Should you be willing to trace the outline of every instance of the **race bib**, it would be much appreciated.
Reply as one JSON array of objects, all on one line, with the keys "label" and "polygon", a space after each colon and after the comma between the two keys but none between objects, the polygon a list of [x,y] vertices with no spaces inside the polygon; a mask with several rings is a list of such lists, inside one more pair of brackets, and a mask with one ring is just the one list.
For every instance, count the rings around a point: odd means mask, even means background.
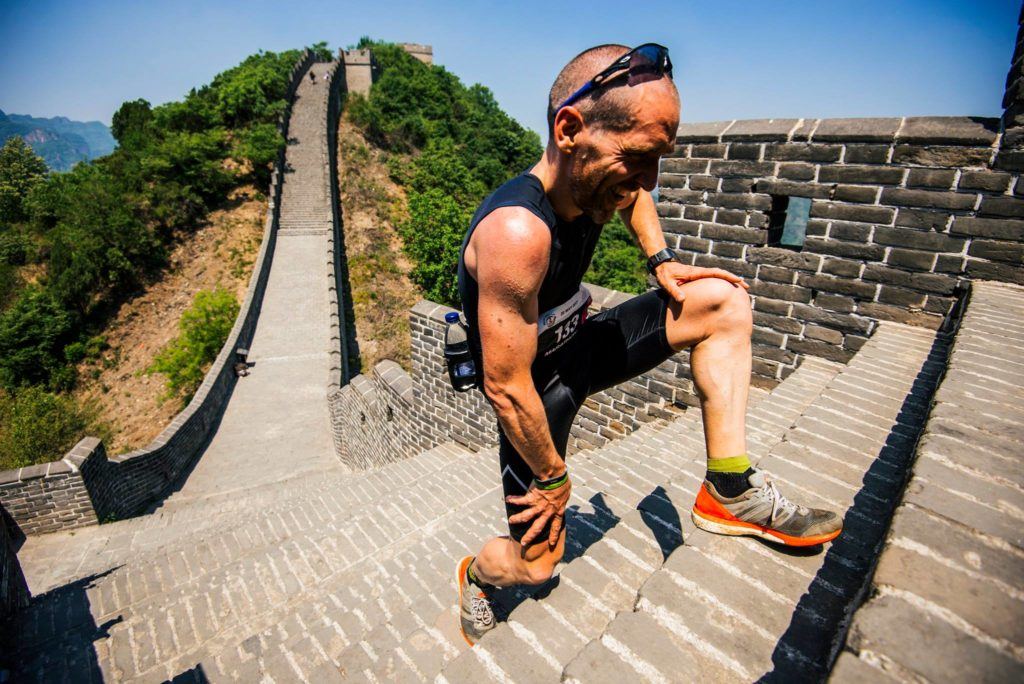
[{"label": "race bib", "polygon": [[540,314],[538,320],[538,357],[546,357],[561,347],[573,337],[588,315],[588,308],[592,301],[592,297],[587,289],[581,285],[576,294],[568,300]]}]

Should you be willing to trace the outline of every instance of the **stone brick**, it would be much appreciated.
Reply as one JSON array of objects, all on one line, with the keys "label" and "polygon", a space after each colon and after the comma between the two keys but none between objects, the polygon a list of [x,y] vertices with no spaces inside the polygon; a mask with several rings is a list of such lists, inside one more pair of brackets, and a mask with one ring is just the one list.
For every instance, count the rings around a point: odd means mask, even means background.
[{"label": "stone brick", "polygon": [[971,194],[918,190],[911,190],[899,188],[884,188],[879,202],[890,205],[957,210],[967,210],[973,208],[977,199],[977,195]]},{"label": "stone brick", "polygon": [[690,251],[698,253],[709,253],[712,242],[704,239],[688,235],[679,235],[676,248]]},{"label": "stone brick", "polygon": [[809,252],[833,256],[878,261],[884,259],[885,249],[879,245],[848,242],[837,240],[826,240],[814,238],[807,238],[804,244],[804,249]]},{"label": "stone brick", "polygon": [[826,309],[838,312],[850,313],[854,311],[856,307],[856,300],[849,297],[819,292],[814,297],[814,305]]},{"label": "stone brick", "polygon": [[753,263],[760,263],[813,272],[817,270],[822,257],[812,254],[807,254],[776,247],[754,247],[747,250],[747,260]]},{"label": "stone brick", "polygon": [[952,169],[935,169],[915,168],[909,170],[906,183],[907,187],[917,187],[947,189],[951,188],[956,175],[956,171]]},{"label": "stone brick", "polygon": [[713,207],[692,205],[687,205],[683,207],[683,218],[694,221],[712,221],[714,217],[715,211]]},{"label": "stone brick", "polygon": [[660,188],[686,188],[688,180],[690,177],[684,174],[676,174],[660,173],[658,180],[658,184]]},{"label": "stone brick", "polygon": [[703,199],[704,193],[700,191],[688,190],[676,188],[666,188],[660,188],[659,197],[661,200],[684,204],[699,204]]},{"label": "stone brick", "polygon": [[709,171],[711,175],[722,177],[752,177],[769,176],[773,175],[775,165],[771,162],[743,161],[711,161]]},{"label": "stone brick", "polygon": [[826,274],[858,278],[862,267],[862,262],[838,258],[826,258],[822,264],[821,270]]},{"label": "stone brick", "polygon": [[681,174],[706,173],[709,164],[708,160],[679,158],[666,158],[661,160],[661,171],[664,173],[677,173]]},{"label": "stone brick", "polygon": [[813,202],[811,209],[811,216],[815,217],[882,224],[891,224],[895,214],[894,210],[886,207],[880,207],[844,204],[839,204],[828,202]]},{"label": "stone brick", "polygon": [[840,345],[843,341],[843,334],[836,330],[816,325],[808,324],[805,329],[804,333],[807,338],[821,341],[835,345]]},{"label": "stone brick", "polygon": [[711,253],[717,256],[737,259],[742,258],[746,247],[744,244],[728,242],[715,242],[711,249]]},{"label": "stone brick", "polygon": [[963,273],[964,257],[960,255],[952,255],[938,254],[934,268],[934,272],[957,274]]},{"label": "stone brick", "polygon": [[754,187],[755,183],[754,179],[744,178],[727,178],[721,180],[721,192],[726,193],[748,192]]},{"label": "stone brick", "polygon": [[832,198],[837,201],[848,202],[873,203],[875,202],[879,192],[879,188],[875,186],[838,185],[832,194]]},{"label": "stone brick", "polygon": [[706,201],[708,205],[718,207],[741,209],[751,209],[766,210],[771,207],[771,198],[763,194],[742,194],[719,193],[715,194],[709,194]]},{"label": "stone brick", "polygon": [[738,120],[722,134],[722,140],[759,141],[783,141],[787,139],[791,130],[797,125],[798,119],[756,119],[752,120]]},{"label": "stone brick", "polygon": [[785,284],[795,284],[796,276],[797,272],[790,269],[782,268],[766,265],[761,265],[757,267],[757,278],[765,280]]},{"label": "stone brick", "polygon": [[725,158],[727,147],[725,144],[715,143],[713,144],[695,144],[691,146],[690,152],[690,156],[694,158],[708,158],[721,159]]},{"label": "stone brick", "polygon": [[747,212],[744,210],[721,208],[717,208],[715,216],[715,222],[722,224],[736,226],[744,226],[746,223]]},{"label": "stone brick", "polygon": [[791,163],[787,164],[783,163],[779,168],[778,177],[782,179],[807,181],[806,180],[814,180],[816,173],[816,167],[810,164]]},{"label": "stone brick", "polygon": [[904,179],[905,169],[883,166],[826,165],[821,167],[818,177],[819,182],[853,183],[862,184],[899,184]]},{"label": "stone brick", "polygon": [[844,157],[844,161],[849,164],[861,164],[865,163],[874,164],[879,164],[886,163],[890,149],[890,145],[852,144],[846,146]]},{"label": "stone brick", "polygon": [[731,143],[728,148],[727,159],[742,160],[758,160],[761,155],[761,145],[757,144],[739,143]]},{"label": "stone brick", "polygon": [[701,224],[697,221],[682,219],[678,219],[666,218],[661,221],[662,230],[668,233],[674,233],[690,235],[698,235],[700,230]]},{"label": "stone brick", "polygon": [[899,226],[904,226],[926,230],[931,230],[940,232],[944,231],[951,215],[947,212],[939,212],[915,209],[903,207],[898,210],[895,224]]},{"label": "stone brick", "polygon": [[1024,244],[1019,243],[985,240],[973,240],[968,249],[968,256],[1003,262],[1011,264],[1024,265]]},{"label": "stone brick", "polygon": [[843,148],[839,145],[797,143],[779,143],[765,145],[764,160],[793,161],[834,162],[839,160]]},{"label": "stone brick", "polygon": [[897,136],[897,142],[924,145],[991,145],[994,141],[998,130],[999,120],[995,118],[967,117],[907,117]]},{"label": "stone brick", "polygon": [[974,259],[968,259],[965,268],[966,274],[973,278],[996,280],[1020,284],[1024,284],[1024,270],[1018,265],[1013,265],[1002,263],[996,263]]},{"label": "stone brick", "polygon": [[881,320],[890,321],[928,328],[933,330],[938,328],[942,322],[942,317],[930,313],[910,311],[902,307],[874,302],[861,302],[858,307],[858,311],[864,315]]},{"label": "stone brick", "polygon": [[800,274],[797,281],[800,286],[816,290],[862,298],[873,299],[877,287],[873,284],[859,281],[820,275]]},{"label": "stone brick", "polygon": [[890,245],[912,249],[945,252],[961,252],[966,241],[946,234],[921,231],[896,227],[888,227],[880,226],[875,228],[873,235],[873,240],[880,245]]},{"label": "stone brick", "polygon": [[894,147],[892,162],[900,164],[947,167],[951,168],[970,167],[986,167],[993,151],[988,147],[965,147],[931,146],[924,147],[917,145],[899,144]]},{"label": "stone brick", "polygon": [[829,343],[811,339],[804,339],[790,338],[787,342],[787,348],[798,353],[811,355],[841,363],[847,363],[853,356],[853,352]]},{"label": "stone brick", "polygon": [[958,187],[963,190],[976,190],[980,191],[1001,193],[1008,189],[1012,177],[1010,174],[993,171],[964,171],[961,175]]},{"label": "stone brick", "polygon": [[900,118],[841,118],[839,119],[824,119],[820,121],[813,135],[813,141],[818,142],[822,141],[845,142],[891,142],[900,124]]},{"label": "stone brick", "polygon": [[686,143],[711,143],[718,142],[722,132],[732,124],[732,121],[719,121],[721,122],[682,123],[677,130],[677,143],[681,144]]},{"label": "stone brick", "polygon": [[873,228],[872,226],[860,223],[852,223],[837,221],[831,223],[829,237],[834,239],[865,242],[869,241]]},{"label": "stone brick", "polygon": [[887,285],[883,285],[880,289],[878,296],[878,301],[888,304],[920,308],[924,305],[926,296],[924,293],[913,291],[898,287]]},{"label": "stone brick", "polygon": [[869,264],[864,267],[863,280],[911,288],[939,294],[952,294],[956,286],[957,279],[943,274],[913,273],[876,264]]},{"label": "stone brick", "polygon": [[[831,187],[817,184],[792,182],[782,180],[768,179],[757,181],[755,188],[759,193],[765,193],[776,195],[803,197],[822,199],[828,199],[832,193]],[[757,208],[766,209],[770,208],[770,201],[768,206]]]},{"label": "stone brick", "polygon": [[978,210],[978,216],[1002,217],[1019,219],[1024,218],[1024,199],[1009,197],[1004,197],[986,196],[982,200]]},{"label": "stone brick", "polygon": [[885,262],[895,266],[925,271],[930,271],[936,260],[936,254],[905,249],[893,248],[886,257]]},{"label": "stone brick", "polygon": [[766,231],[759,229],[754,229],[723,225],[713,224],[703,224],[701,228],[700,237],[716,240],[720,239],[757,245],[764,244],[766,237]]},{"label": "stone brick", "polygon": [[964,216],[957,216],[954,220],[950,229],[950,234],[1020,241],[1024,241],[1024,221],[987,218],[976,218]]},{"label": "stone brick", "polygon": [[693,190],[717,190],[720,179],[711,176],[701,175],[689,175],[689,187]]},{"label": "stone brick", "polygon": [[770,283],[762,281],[756,281],[750,285],[750,293],[754,295],[771,297],[771,298],[797,302],[809,302],[811,297],[811,292],[808,288]]}]

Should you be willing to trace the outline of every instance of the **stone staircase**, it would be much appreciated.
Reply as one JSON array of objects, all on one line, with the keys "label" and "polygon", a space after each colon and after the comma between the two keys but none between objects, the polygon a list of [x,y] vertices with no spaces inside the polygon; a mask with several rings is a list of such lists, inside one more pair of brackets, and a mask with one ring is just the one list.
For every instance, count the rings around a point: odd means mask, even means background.
[{"label": "stone staircase", "polygon": [[[457,559],[505,530],[495,449],[471,453],[452,442],[378,470],[359,474],[335,472],[297,477],[271,489],[258,488],[218,511],[194,503],[170,514],[172,537],[157,541],[155,516],[103,526],[108,542],[70,582],[38,597],[9,627],[20,679],[42,680],[153,681],[552,681],[685,680],[705,675],[716,680],[749,681],[765,674],[784,680],[822,680],[843,634],[850,609],[860,596],[903,479],[899,470],[912,449],[943,354],[930,331],[885,323],[848,367],[812,358],[771,392],[753,390],[749,412],[750,452],[796,498],[845,511],[845,535],[824,550],[792,553],[745,538],[720,538],[694,529],[688,511],[704,473],[704,450],[699,411],[690,411],[673,420],[657,419],[618,441],[571,457],[574,486],[566,556],[556,580],[534,592],[505,589],[498,600],[508,619],[471,651],[458,633],[453,568]],[[191,535],[201,509],[207,516]]]},{"label": "stone staircase", "polygon": [[[446,681],[601,682],[642,681],[823,681],[842,640],[851,609],[857,606],[904,481],[902,474],[928,407],[928,399],[942,368],[946,341],[925,330],[885,323],[848,366],[838,367],[809,358],[795,374],[750,409],[751,452],[788,493],[806,503],[844,511],[845,534],[825,549],[785,550],[752,539],[719,537],[695,530],[687,513],[704,471],[700,427],[695,415],[675,422],[655,437],[636,433],[648,449],[622,449],[627,440],[609,447],[572,472],[588,486],[604,491],[619,522],[600,541],[562,568],[557,585],[544,599],[527,601],[511,613],[510,619],[442,671]],[[615,466],[631,471],[620,481]]]},{"label": "stone staircase", "polygon": [[309,68],[318,80],[311,82],[306,74],[297,90],[289,125],[287,157],[282,195],[279,235],[300,234],[327,234],[332,228],[329,164],[327,153],[327,135],[326,124],[328,82],[322,80],[323,75],[334,68],[334,63],[315,63]]}]

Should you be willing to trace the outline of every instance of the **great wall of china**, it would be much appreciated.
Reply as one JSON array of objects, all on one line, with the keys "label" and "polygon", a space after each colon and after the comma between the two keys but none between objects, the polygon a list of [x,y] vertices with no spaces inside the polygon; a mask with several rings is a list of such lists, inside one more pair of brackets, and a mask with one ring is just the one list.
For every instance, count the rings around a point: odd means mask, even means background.
[{"label": "great wall of china", "polygon": [[[0,606],[6,614],[3,651],[16,681],[501,681],[505,682],[748,681],[1013,680],[1024,674],[1024,475],[1018,463],[1024,434],[1024,184],[1024,31],[1012,60],[1002,120],[973,117],[731,121],[680,126],[675,154],[663,159],[659,208],[667,241],[697,265],[722,266],[749,279],[755,315],[755,371],[749,416],[751,456],[805,500],[843,511],[845,532],[836,543],[812,553],[785,553],[754,540],[718,538],[693,529],[688,512],[704,468],[702,428],[685,352],[635,380],[589,398],[573,425],[570,448],[574,478],[569,547],[556,580],[536,592],[506,591],[500,598],[507,620],[470,651],[458,634],[451,566],[485,536],[503,532],[494,414],[478,393],[455,394],[445,378],[441,348],[445,306],[422,300],[411,311],[412,373],[389,361],[353,376],[350,362],[358,352],[347,301],[344,227],[337,196],[335,127],[344,90],[366,91],[376,75],[370,51],[352,51],[327,64],[305,55],[293,72],[290,109],[281,122],[289,143],[273,172],[265,234],[246,300],[228,341],[189,407],[147,449],[108,458],[99,440],[85,439],[61,461],[0,474]],[[240,347],[248,350],[252,374],[236,379],[230,365]],[[628,296],[592,286],[596,311]],[[802,209],[804,232],[795,246],[784,220]],[[409,46],[408,51],[430,64],[430,46]]]}]

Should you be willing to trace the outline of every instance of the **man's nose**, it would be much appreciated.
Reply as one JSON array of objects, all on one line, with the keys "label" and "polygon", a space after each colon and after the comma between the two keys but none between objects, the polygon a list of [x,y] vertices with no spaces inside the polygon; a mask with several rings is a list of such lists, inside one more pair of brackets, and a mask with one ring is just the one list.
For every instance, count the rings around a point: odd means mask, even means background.
[{"label": "man's nose", "polygon": [[657,185],[659,172],[660,160],[659,161],[645,166],[639,177],[639,181],[642,188],[651,193]]}]

